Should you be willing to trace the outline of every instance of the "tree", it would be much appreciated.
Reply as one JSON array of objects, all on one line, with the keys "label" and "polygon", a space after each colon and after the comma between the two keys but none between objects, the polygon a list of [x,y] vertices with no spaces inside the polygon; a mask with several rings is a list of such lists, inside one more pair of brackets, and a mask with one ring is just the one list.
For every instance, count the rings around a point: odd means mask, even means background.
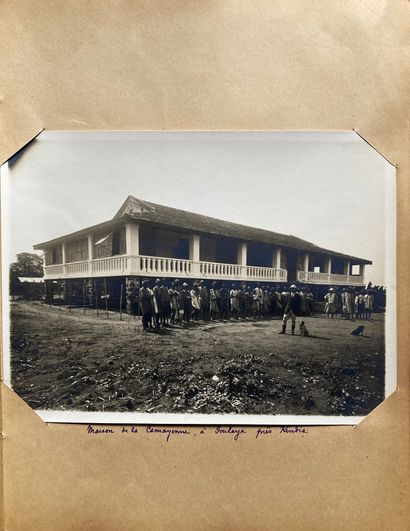
[{"label": "tree", "polygon": [[14,294],[19,283],[18,277],[43,277],[44,273],[43,266],[43,261],[40,255],[32,253],[21,253],[17,255],[17,261],[11,264],[9,269],[10,279],[10,290],[11,294]]},{"label": "tree", "polygon": [[42,257],[38,255],[33,253],[21,253],[17,255],[17,262],[12,263],[10,266],[10,274],[15,275],[16,277],[20,276],[25,277],[41,277],[44,275],[43,266],[43,262]]}]

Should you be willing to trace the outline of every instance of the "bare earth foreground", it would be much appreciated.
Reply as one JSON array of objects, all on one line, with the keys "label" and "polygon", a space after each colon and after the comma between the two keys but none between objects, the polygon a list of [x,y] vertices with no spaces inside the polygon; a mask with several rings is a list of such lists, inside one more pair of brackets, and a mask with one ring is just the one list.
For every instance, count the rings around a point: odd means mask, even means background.
[{"label": "bare earth foreground", "polygon": [[376,314],[370,322],[365,322],[364,338],[352,336],[351,331],[359,324],[339,319],[331,320],[322,315],[304,319],[313,337],[278,335],[281,320],[210,322],[163,329],[158,333],[143,333],[140,320],[125,314],[121,321],[118,313],[96,315],[95,310],[67,309],[15,302],[11,310],[11,360],[13,389],[34,409],[203,413],[283,414],[364,415],[384,399],[384,315]]}]

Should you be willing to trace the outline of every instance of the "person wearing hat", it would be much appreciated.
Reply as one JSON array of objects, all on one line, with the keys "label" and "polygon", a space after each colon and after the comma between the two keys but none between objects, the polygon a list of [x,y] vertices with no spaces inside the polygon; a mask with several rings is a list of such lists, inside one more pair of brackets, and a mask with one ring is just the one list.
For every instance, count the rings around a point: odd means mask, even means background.
[{"label": "person wearing hat", "polygon": [[192,308],[192,303],[190,290],[188,289],[188,285],[185,281],[182,286],[182,293],[181,293],[183,301],[183,318],[185,323],[190,323],[193,309]]},{"label": "person wearing hat", "polygon": [[218,303],[219,301],[219,292],[217,288],[217,284],[215,281],[212,283],[212,287],[209,292],[210,302],[210,316],[211,320],[215,320],[219,311]]},{"label": "person wearing hat", "polygon": [[374,307],[374,296],[371,290],[366,290],[364,296],[364,306],[365,318],[366,320],[370,320]]},{"label": "person wearing hat", "polygon": [[209,320],[210,307],[209,298],[208,288],[207,288],[203,279],[202,281],[201,279],[199,288],[200,308],[203,320]]},{"label": "person wearing hat", "polygon": [[343,291],[342,296],[343,313],[344,319],[349,320],[354,317],[354,296],[352,292],[351,288],[348,288]]},{"label": "person wearing hat", "polygon": [[232,283],[232,288],[230,291],[230,302],[231,308],[232,318],[238,319],[239,317],[239,302],[238,291],[236,287],[235,283]]},{"label": "person wearing hat", "polygon": [[223,282],[219,291],[220,309],[221,320],[227,320],[228,318],[229,304],[229,293],[227,288],[226,288],[224,283]]},{"label": "person wearing hat", "polygon": [[156,279],[155,284],[153,289],[154,297],[154,318],[156,327],[159,328],[160,324],[161,299],[161,281],[158,277],[158,279]]},{"label": "person wearing hat", "polygon": [[142,282],[142,286],[139,291],[139,302],[141,310],[142,316],[143,331],[148,331],[152,328],[152,324],[153,304],[154,296],[153,291],[149,287],[149,283],[147,279]]},{"label": "person wearing hat", "polygon": [[253,291],[253,306],[254,314],[257,318],[262,316],[263,306],[263,291],[260,286],[260,285],[259,281]]},{"label": "person wearing hat", "polygon": [[286,297],[284,301],[284,313],[282,323],[282,328],[279,334],[286,334],[286,328],[287,322],[290,318],[292,322],[291,327],[291,332],[294,336],[296,321],[296,316],[300,315],[301,309],[301,299],[300,295],[297,291],[297,286],[293,283],[290,288],[289,292],[286,293]]},{"label": "person wearing hat", "polygon": [[328,318],[332,317],[333,319],[338,307],[338,298],[336,293],[335,293],[333,288],[329,288],[329,292],[325,295],[324,299],[326,303],[325,308],[325,314],[326,312]]},{"label": "person wearing hat", "polygon": [[201,308],[200,294],[199,289],[197,283],[194,283],[190,292],[191,300],[192,311],[192,315],[194,320],[198,320]]}]

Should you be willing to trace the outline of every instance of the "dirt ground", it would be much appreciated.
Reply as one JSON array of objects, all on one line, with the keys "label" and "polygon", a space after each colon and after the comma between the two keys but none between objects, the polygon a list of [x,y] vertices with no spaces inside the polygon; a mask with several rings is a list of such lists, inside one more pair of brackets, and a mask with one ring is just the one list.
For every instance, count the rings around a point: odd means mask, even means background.
[{"label": "dirt ground", "polygon": [[[331,320],[322,315],[303,319],[312,337],[278,335],[281,325],[280,319],[249,320],[199,323],[162,329],[157,333],[143,332],[140,319],[126,315],[120,320],[120,314],[100,312],[98,318],[94,310],[69,309],[16,301],[11,307],[11,361],[13,389],[30,405],[36,409],[202,413],[364,415],[384,399],[384,315],[375,313],[371,321],[355,323],[338,318]],[[360,324],[365,324],[364,337],[352,336],[350,332]]]}]

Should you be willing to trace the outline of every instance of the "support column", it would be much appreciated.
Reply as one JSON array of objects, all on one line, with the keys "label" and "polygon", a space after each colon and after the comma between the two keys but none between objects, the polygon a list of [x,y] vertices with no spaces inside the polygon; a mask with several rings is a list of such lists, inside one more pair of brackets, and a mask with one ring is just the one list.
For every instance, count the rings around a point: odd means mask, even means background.
[{"label": "support column", "polygon": [[66,248],[64,240],[61,245],[62,249],[62,270],[64,276],[66,272],[66,265],[65,267],[66,261]]},{"label": "support column", "polygon": [[237,246],[237,262],[241,267],[241,277],[245,279],[247,278],[247,272],[246,268],[247,264],[247,243],[239,243]]},{"label": "support column", "polygon": [[195,234],[190,236],[189,243],[189,258],[192,262],[191,268],[192,266],[191,272],[194,277],[199,277],[200,273],[200,236]]},{"label": "support column", "polygon": [[303,270],[306,272],[310,271],[309,270],[309,253],[307,253],[304,255],[303,266]]},{"label": "support column", "polygon": [[363,277],[364,277],[365,273],[365,264],[360,264],[359,267],[359,275]]},{"label": "support column", "polygon": [[273,251],[272,260],[272,268],[274,268],[281,269],[281,265],[282,249],[278,248]]},{"label": "support column", "polygon": [[344,275],[345,275],[349,276],[350,274],[350,261],[346,260],[344,263]]},{"label": "support column", "polygon": [[327,257],[326,259],[325,257],[324,268],[324,272],[328,274],[328,280],[330,283],[331,279],[331,275],[332,261],[331,257]]},{"label": "support column", "polygon": [[126,231],[126,254],[130,256],[139,256],[139,225],[134,223],[128,223],[125,225]]},{"label": "support column", "polygon": [[46,303],[51,305],[52,303],[53,305],[53,281],[51,280],[46,280],[45,283],[45,293]]},{"label": "support column", "polygon": [[327,257],[329,258],[325,258],[324,267],[324,272],[330,274],[331,274],[331,269],[332,261],[331,257]]},{"label": "support column", "polygon": [[126,231],[126,254],[128,255],[127,272],[130,274],[134,274],[140,272],[139,247],[139,225],[135,223],[128,223],[125,225]]},{"label": "support column", "polygon": [[93,251],[94,246],[93,235],[92,236],[91,234],[87,236],[88,246],[88,271],[91,275],[92,273],[92,265],[91,261],[92,261],[94,257],[93,254],[94,254]]}]

